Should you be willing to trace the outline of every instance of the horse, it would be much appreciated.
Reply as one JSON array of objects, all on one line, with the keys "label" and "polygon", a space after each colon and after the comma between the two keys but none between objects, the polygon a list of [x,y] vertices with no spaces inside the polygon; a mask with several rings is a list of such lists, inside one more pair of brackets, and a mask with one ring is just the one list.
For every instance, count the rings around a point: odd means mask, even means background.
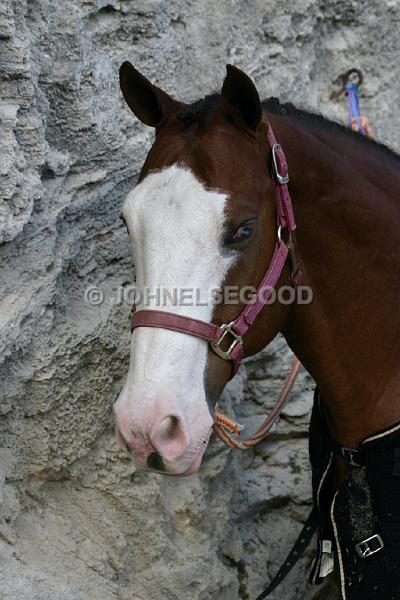
[{"label": "horse", "polygon": [[[396,433],[400,427],[399,313],[400,281],[400,157],[388,148],[327,119],[272,98],[262,102],[253,81],[239,68],[229,65],[221,90],[191,104],[177,101],[125,61],[120,69],[120,88],[130,109],[141,122],[155,129],[155,139],[143,165],[136,187],[128,193],[122,212],[134,247],[137,289],[153,291],[134,308],[128,377],[115,406],[118,439],[129,451],[136,466],[169,475],[186,476],[198,471],[212,431],[216,403],[227,383],[235,373],[242,357],[258,353],[280,332],[318,386],[318,408],[328,437],[339,450],[331,456],[326,491],[330,504],[346,478],[357,451],[365,441],[381,432]],[[270,292],[305,284],[314,292],[311,303],[259,303],[250,323],[239,331],[233,326],[243,314],[250,314],[242,298],[236,302],[210,300],[210,290],[258,288],[267,276]],[[185,302],[169,295],[161,307],[154,289],[197,289],[208,302]],[[342,598],[360,598],[347,589],[342,577]],[[400,524],[400,506],[396,517]]]}]

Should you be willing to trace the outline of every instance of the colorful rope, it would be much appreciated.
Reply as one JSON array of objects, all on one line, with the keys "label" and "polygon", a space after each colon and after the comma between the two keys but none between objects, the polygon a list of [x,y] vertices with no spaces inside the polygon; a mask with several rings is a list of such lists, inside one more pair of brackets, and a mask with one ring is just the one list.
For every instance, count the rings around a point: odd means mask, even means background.
[{"label": "colorful rope", "polygon": [[371,129],[365,116],[360,116],[359,97],[359,83],[347,82],[345,85],[346,93],[348,101],[348,124],[351,129],[367,137],[372,138],[372,134]]}]

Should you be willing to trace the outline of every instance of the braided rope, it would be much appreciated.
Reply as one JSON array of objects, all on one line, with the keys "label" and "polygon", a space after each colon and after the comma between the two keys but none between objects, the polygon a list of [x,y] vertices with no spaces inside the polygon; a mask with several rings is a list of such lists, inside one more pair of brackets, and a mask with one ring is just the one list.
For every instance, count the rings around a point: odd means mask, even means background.
[{"label": "braided rope", "polygon": [[217,404],[215,408],[215,421],[213,428],[216,435],[227,445],[234,448],[243,450],[254,446],[267,436],[272,427],[278,418],[287,400],[301,367],[300,361],[296,357],[292,365],[291,370],[285,381],[279,396],[277,402],[271,412],[263,422],[255,434],[244,439],[240,439],[241,432],[245,428],[223,412]]}]

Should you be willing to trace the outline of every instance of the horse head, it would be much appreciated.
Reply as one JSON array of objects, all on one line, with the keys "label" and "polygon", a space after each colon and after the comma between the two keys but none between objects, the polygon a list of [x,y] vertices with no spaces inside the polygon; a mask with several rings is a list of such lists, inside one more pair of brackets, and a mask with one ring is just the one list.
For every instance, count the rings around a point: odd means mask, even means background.
[{"label": "horse head", "polygon": [[[123,214],[133,245],[136,270],[136,286],[141,296],[136,307],[169,312],[205,323],[230,324],[241,314],[246,300],[244,290],[257,288],[271,261],[277,241],[277,218],[274,185],[271,176],[271,148],[268,138],[268,125],[256,87],[245,73],[229,64],[220,94],[213,94],[191,105],[177,101],[149,81],[126,61],[120,68],[120,85],[125,100],[138,119],[155,130],[155,139],[140,173],[138,183],[125,200]],[[164,328],[138,327],[132,333],[129,371],[126,382],[115,405],[118,438],[129,450],[136,466],[172,474],[187,475],[198,470],[212,431],[214,405],[232,375],[232,362],[221,358],[205,340],[164,325]],[[257,319],[257,327],[250,329],[243,338],[243,354],[250,355],[260,351],[280,330],[289,310],[287,305],[275,303],[262,310]],[[286,262],[277,283],[278,287],[289,283],[289,269]]]}]

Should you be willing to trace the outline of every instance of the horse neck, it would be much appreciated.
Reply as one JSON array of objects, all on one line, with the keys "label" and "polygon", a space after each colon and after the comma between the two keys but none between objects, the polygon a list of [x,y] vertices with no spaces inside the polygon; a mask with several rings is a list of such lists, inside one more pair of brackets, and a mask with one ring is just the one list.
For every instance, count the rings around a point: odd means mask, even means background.
[{"label": "horse neck", "polygon": [[290,189],[295,208],[297,225],[296,244],[304,273],[304,284],[313,287],[314,299],[310,305],[294,305],[290,311],[283,332],[289,344],[314,378],[321,391],[327,420],[332,435],[342,444],[353,447],[369,434],[400,420],[400,379],[399,370],[400,348],[398,342],[400,327],[399,301],[400,293],[400,245],[398,233],[400,225],[400,204],[397,200],[400,190],[400,178],[396,175],[394,159],[369,143],[363,143],[344,132],[325,126],[326,130],[301,127],[294,121],[272,116],[271,122],[287,156],[291,178]]}]

